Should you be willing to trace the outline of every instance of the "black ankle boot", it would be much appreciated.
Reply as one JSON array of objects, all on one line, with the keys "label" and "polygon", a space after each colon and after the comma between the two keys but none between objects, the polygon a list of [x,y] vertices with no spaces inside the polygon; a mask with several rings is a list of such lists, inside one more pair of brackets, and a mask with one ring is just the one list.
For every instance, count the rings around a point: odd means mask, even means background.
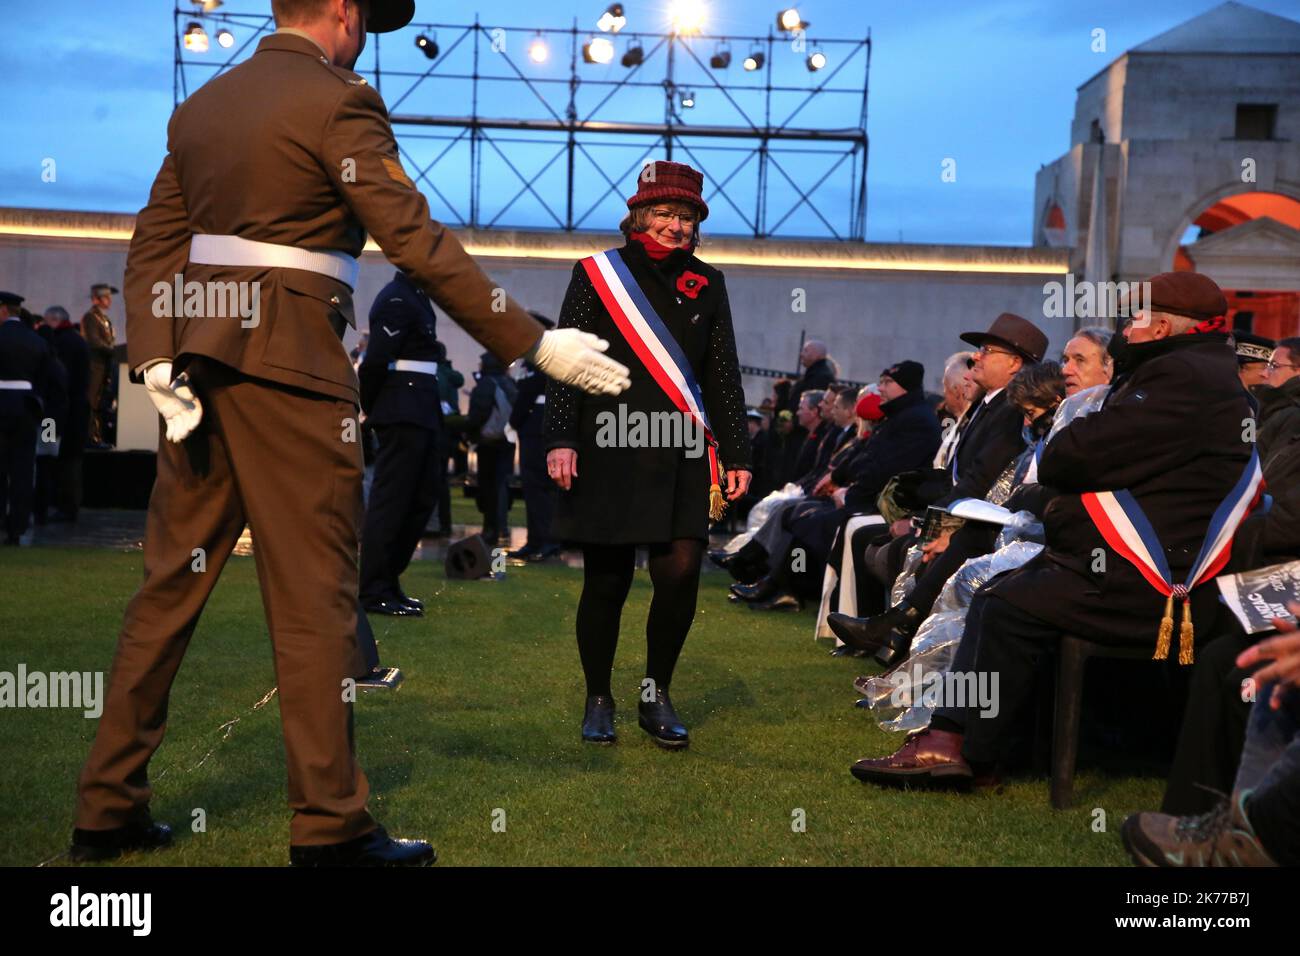
[{"label": "black ankle boot", "polygon": [[676,713],[666,690],[657,687],[654,699],[648,702],[643,699],[639,702],[639,724],[659,746],[669,749],[679,749],[687,747],[689,742],[688,731]]},{"label": "black ankle boot", "polygon": [[612,697],[605,695],[595,695],[587,697],[581,732],[583,742],[607,744],[616,742],[616,735],[614,727],[615,703]]},{"label": "black ankle boot", "polygon": [[883,666],[889,668],[903,660],[910,650],[912,636],[896,629],[890,633],[885,645],[877,650],[873,658]]},{"label": "black ankle boot", "polygon": [[857,618],[837,613],[828,614],[827,623],[840,639],[852,647],[869,651],[877,651],[887,645],[894,631],[902,635],[909,641],[924,619],[920,611],[903,601],[882,614],[871,617]]}]

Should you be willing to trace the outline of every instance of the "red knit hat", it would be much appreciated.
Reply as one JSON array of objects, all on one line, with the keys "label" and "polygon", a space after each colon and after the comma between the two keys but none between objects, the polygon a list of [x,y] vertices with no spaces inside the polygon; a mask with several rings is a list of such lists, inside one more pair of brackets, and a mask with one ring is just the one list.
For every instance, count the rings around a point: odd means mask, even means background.
[{"label": "red knit hat", "polygon": [[856,413],[858,417],[867,421],[879,421],[885,417],[881,407],[882,401],[880,394],[868,393],[857,402]]},{"label": "red knit hat", "polygon": [[687,165],[669,161],[654,161],[643,168],[638,176],[637,193],[626,201],[629,209],[645,204],[670,200],[683,200],[699,207],[701,222],[709,216],[709,209],[702,196],[703,174]]}]

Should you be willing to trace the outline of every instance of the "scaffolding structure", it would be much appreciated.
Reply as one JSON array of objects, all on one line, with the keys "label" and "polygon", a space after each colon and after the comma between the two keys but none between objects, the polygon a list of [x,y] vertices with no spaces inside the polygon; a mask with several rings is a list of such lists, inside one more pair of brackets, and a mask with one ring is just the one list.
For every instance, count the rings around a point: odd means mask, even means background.
[{"label": "scaffolding structure", "polygon": [[[372,35],[356,68],[384,97],[407,172],[426,194],[435,217],[453,226],[487,229],[613,230],[643,164],[658,157],[686,162],[704,172],[711,233],[863,241],[866,223],[868,137],[866,131],[871,39],[835,39],[797,34],[756,36],[633,31],[605,34],[594,30],[522,27],[483,23],[476,17],[472,24],[414,23],[390,34]],[[270,15],[211,10],[178,1],[175,8],[174,102],[178,105],[197,86],[252,54],[259,39],[275,30]],[[210,37],[227,30],[230,47],[212,42],[206,53],[188,50],[184,37],[196,22]],[[585,45],[601,37],[616,46],[610,63],[593,63],[584,57]],[[815,72],[806,66],[816,52],[826,65]]]}]

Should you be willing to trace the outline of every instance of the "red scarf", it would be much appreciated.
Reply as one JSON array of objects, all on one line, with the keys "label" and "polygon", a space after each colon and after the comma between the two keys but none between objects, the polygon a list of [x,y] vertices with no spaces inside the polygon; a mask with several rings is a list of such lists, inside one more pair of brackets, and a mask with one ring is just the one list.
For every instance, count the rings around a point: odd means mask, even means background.
[{"label": "red scarf", "polygon": [[[665,259],[674,252],[677,251],[677,247],[669,247],[664,245],[645,232],[631,232],[630,238],[641,243],[652,261],[659,262]],[[693,241],[691,246],[684,248],[689,252],[694,246]]]}]

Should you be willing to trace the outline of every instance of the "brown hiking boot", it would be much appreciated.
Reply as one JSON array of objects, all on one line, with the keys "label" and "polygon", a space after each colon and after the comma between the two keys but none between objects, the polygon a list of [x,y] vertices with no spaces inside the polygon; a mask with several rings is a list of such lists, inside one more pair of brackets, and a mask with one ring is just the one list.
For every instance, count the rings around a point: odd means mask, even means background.
[{"label": "brown hiking boot", "polygon": [[1261,845],[1245,813],[1245,802],[1251,791],[1240,791],[1221,801],[1213,810],[1201,815],[1180,817],[1154,812],[1145,812],[1133,815],[1124,822],[1121,833],[1124,844],[1130,855],[1139,866],[1154,867],[1271,867],[1277,865]]},{"label": "brown hiking boot", "polygon": [[851,772],[857,779],[869,782],[890,784],[911,783],[925,785],[969,785],[974,775],[961,753],[963,736],[957,733],[928,729],[909,736],[894,754],[880,758],[864,758],[852,765]]}]

